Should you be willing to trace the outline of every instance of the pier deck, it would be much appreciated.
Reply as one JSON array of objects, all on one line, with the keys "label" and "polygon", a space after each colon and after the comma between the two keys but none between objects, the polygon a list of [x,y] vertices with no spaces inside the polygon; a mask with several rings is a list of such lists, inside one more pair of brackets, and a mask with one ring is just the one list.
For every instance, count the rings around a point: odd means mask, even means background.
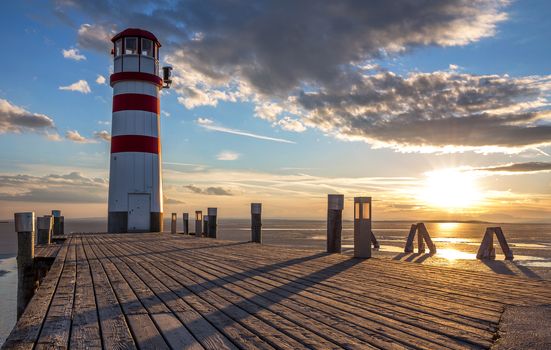
[{"label": "pier deck", "polygon": [[551,282],[380,259],[362,260],[310,251],[248,243],[239,243],[167,234],[80,234],[67,237],[47,275],[4,345],[6,349],[58,348],[155,349],[173,348],[216,349],[386,348],[390,349],[413,348],[488,348],[494,343],[500,319],[507,306],[531,306],[551,303]]}]

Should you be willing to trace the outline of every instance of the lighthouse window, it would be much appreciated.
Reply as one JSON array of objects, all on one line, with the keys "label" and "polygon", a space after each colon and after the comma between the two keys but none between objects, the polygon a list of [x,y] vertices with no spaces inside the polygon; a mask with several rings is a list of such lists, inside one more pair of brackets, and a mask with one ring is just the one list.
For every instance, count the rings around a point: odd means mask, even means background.
[{"label": "lighthouse window", "polygon": [[137,43],[138,45],[137,38],[125,38],[125,54],[137,54],[138,52]]},{"label": "lighthouse window", "polygon": [[115,56],[120,56],[122,53],[122,39],[118,39],[115,43]]},{"label": "lighthouse window", "polygon": [[141,54],[146,56],[153,57],[154,57],[154,54],[153,43],[151,40],[147,39],[142,39]]}]

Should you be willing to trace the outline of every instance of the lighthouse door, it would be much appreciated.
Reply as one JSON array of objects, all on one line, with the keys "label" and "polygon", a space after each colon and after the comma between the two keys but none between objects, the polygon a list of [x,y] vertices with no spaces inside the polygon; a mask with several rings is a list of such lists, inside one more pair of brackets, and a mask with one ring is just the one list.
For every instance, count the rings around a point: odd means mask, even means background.
[{"label": "lighthouse door", "polygon": [[128,215],[128,232],[146,232],[150,231],[150,194],[141,194],[129,193],[128,196],[128,202],[129,206]]}]

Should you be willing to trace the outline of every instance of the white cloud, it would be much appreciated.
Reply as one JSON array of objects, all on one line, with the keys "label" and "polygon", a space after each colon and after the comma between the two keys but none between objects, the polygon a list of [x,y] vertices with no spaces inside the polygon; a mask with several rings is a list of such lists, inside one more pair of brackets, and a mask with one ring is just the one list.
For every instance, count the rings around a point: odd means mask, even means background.
[{"label": "white cloud", "polygon": [[104,142],[108,142],[111,140],[111,136],[109,132],[105,130],[100,130],[102,131],[96,131],[93,133],[93,137],[96,139],[106,141]]},{"label": "white cloud", "polygon": [[230,161],[237,160],[240,156],[241,155],[237,153],[232,151],[222,151],[217,155],[217,159],[219,160],[226,161]]},{"label": "white cloud", "polygon": [[70,130],[65,133],[65,138],[71,141],[78,143],[95,143],[96,141],[92,139],[87,138],[81,135],[80,134],[77,130]]},{"label": "white cloud", "polygon": [[60,86],[58,90],[76,91],[86,94],[90,93],[92,91],[91,90],[86,80],[80,80],[76,82],[67,86]]},{"label": "white cloud", "polygon": [[98,85],[102,85],[106,84],[106,78],[102,75],[98,75],[96,79],[97,80],[95,80]]},{"label": "white cloud", "polygon": [[200,118],[195,122],[200,126],[208,130],[214,131],[236,135],[248,137],[258,139],[271,141],[284,143],[295,144],[296,142],[290,140],[279,138],[270,137],[236,129],[229,128],[221,126],[215,125],[213,121],[209,119],[205,118]]},{"label": "white cloud", "polygon": [[166,117],[170,117],[171,114],[169,112],[162,110],[161,109],[161,114]]},{"label": "white cloud", "polygon": [[275,124],[280,126],[283,129],[288,131],[299,132],[303,132],[307,129],[306,128],[303,123],[299,120],[298,119],[294,119],[288,116],[285,117],[281,119],[276,123]]},{"label": "white cloud", "polygon": [[80,53],[78,49],[72,48],[67,50],[63,49],[62,52],[64,58],[75,60],[75,61],[86,60],[86,57],[82,54]]}]

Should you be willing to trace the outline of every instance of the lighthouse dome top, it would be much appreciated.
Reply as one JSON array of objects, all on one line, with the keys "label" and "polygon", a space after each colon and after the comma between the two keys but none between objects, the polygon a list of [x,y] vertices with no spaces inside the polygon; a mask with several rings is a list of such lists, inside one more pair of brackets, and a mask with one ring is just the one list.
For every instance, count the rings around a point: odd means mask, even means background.
[{"label": "lighthouse dome top", "polygon": [[155,35],[150,32],[149,31],[137,28],[128,28],[115,35],[111,40],[112,42],[116,42],[119,38],[130,37],[140,37],[149,39],[155,42],[159,48],[161,46],[160,42],[158,40]]}]

